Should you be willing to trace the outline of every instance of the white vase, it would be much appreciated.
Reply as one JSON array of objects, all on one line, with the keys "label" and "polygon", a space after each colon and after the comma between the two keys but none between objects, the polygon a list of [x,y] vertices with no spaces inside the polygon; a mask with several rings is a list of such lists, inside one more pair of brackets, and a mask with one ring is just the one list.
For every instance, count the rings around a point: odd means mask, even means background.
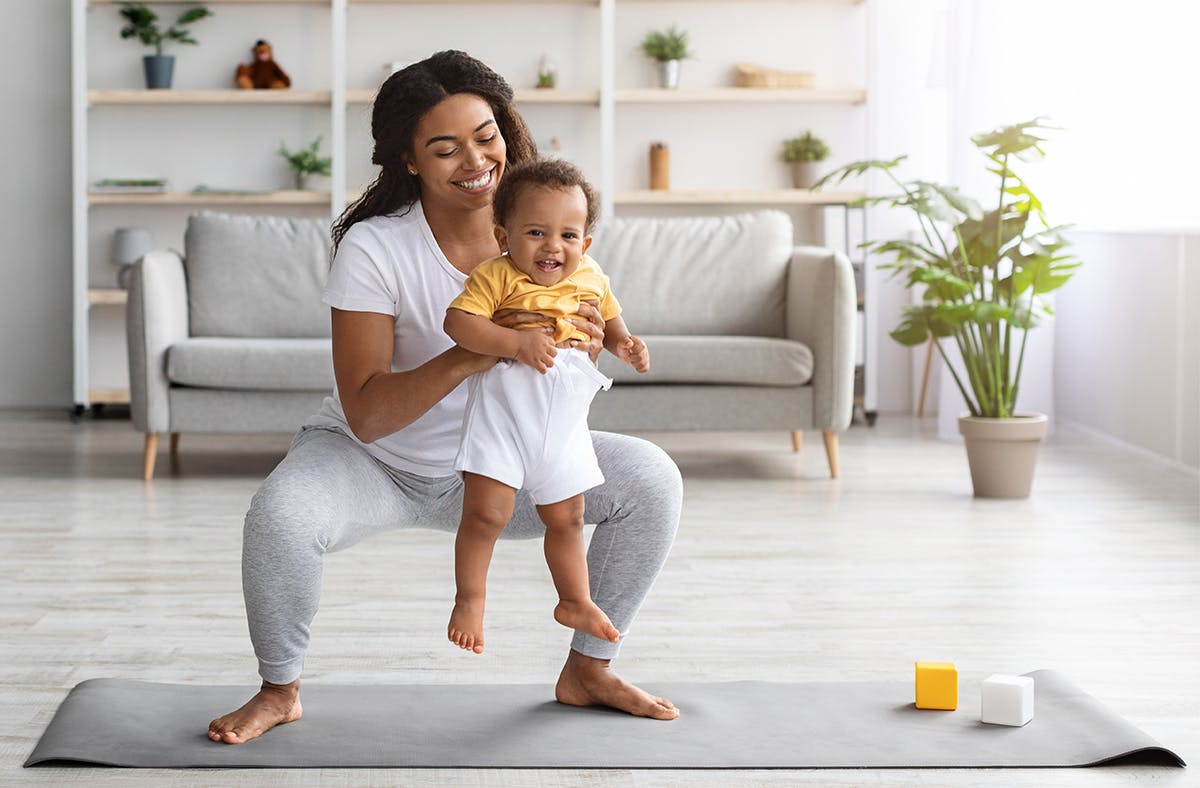
[{"label": "white vase", "polygon": [[658,61],[659,79],[660,88],[671,89],[678,89],[679,83],[681,64],[681,60],[669,60],[667,61]]},{"label": "white vase", "polygon": [[820,176],[821,163],[816,161],[792,161],[792,168],[793,181],[795,189],[811,189]]}]

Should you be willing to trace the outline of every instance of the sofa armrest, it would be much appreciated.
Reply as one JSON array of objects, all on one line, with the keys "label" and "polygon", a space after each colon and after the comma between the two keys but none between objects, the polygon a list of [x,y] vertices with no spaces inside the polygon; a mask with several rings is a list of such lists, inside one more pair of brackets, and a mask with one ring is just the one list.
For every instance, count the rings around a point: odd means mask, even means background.
[{"label": "sofa armrest", "polygon": [[126,314],[127,339],[132,421],[137,430],[148,433],[170,431],[170,420],[168,394],[169,384],[166,374],[166,354],[169,346],[188,337],[187,291],[182,259],[174,251],[154,250],[134,264],[129,290]]},{"label": "sofa armrest", "polygon": [[785,313],[785,331],[787,338],[802,342],[812,350],[814,358],[812,383],[813,391],[813,429],[842,430],[849,426],[853,413],[856,319],[856,291],[852,266],[846,256],[833,250],[814,247],[796,247],[788,271]]}]

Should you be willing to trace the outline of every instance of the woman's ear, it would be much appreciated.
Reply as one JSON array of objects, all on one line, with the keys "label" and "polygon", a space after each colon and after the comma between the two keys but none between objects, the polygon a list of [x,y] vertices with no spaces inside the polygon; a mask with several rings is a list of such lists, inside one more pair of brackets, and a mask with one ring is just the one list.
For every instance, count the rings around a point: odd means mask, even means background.
[{"label": "woman's ear", "polygon": [[494,228],[494,233],[500,249],[502,253],[507,253],[508,249],[508,237],[505,228],[497,224]]}]

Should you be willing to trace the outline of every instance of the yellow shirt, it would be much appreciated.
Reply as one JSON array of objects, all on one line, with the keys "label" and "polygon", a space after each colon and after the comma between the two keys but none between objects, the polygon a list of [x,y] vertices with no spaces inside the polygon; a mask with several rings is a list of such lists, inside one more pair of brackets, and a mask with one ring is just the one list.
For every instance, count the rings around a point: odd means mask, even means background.
[{"label": "yellow shirt", "polygon": [[607,321],[620,314],[621,308],[611,291],[609,279],[593,259],[585,255],[574,273],[553,286],[545,287],[538,284],[516,267],[506,254],[480,264],[469,275],[463,291],[448,307],[491,318],[495,312],[508,309],[540,313],[548,319],[530,326],[555,326],[554,342],[559,343],[571,338],[587,341],[590,337],[565,318],[575,316],[582,301],[598,301],[602,318]]}]

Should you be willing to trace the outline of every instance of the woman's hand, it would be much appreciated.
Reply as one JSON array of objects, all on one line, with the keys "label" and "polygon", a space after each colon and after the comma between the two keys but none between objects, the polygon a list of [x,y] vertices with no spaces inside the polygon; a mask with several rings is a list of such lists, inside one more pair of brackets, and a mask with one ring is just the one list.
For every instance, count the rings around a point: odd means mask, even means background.
[{"label": "woman's hand", "polygon": [[598,301],[586,301],[580,304],[580,309],[576,316],[567,319],[590,336],[589,340],[570,339],[559,346],[585,350],[594,364],[603,348],[605,322],[600,314]]}]

